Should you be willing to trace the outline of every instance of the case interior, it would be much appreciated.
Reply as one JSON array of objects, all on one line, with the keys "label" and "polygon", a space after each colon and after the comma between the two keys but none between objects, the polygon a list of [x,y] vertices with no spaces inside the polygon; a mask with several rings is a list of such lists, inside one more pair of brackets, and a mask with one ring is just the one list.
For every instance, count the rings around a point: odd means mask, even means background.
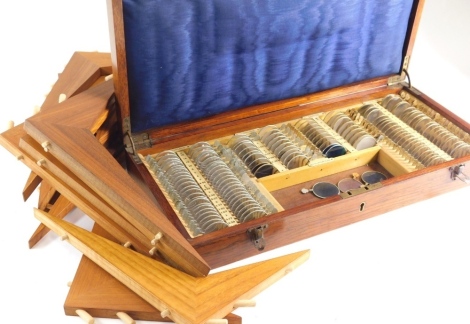
[{"label": "case interior", "polygon": [[349,84],[400,73],[414,17],[412,13],[414,0],[373,1],[359,0],[344,2],[340,1],[296,0],[289,1],[277,0],[258,1],[222,0],[165,1],[157,0],[123,0],[123,13],[131,126],[133,133],[186,121],[192,121],[245,107],[304,95]]},{"label": "case interior", "polygon": [[[158,150],[158,146],[141,154],[140,158],[164,195],[164,200],[158,192],[156,196],[163,206],[170,205],[170,216],[178,219],[192,238],[283,211],[303,208],[321,200],[336,196],[346,198],[379,188],[384,181],[469,155],[470,151],[470,136],[447,119],[403,89],[400,93],[393,93],[381,98],[314,113],[302,117],[241,132],[220,138],[211,138],[207,134],[207,140],[164,151]],[[338,190],[330,196],[324,197],[313,189],[325,183]],[[206,197],[221,216],[219,220],[209,211],[197,205],[205,203]],[[332,146],[344,149],[340,154],[327,155]],[[367,180],[367,176],[376,175],[379,179]],[[257,212],[259,205],[265,213]]]}]

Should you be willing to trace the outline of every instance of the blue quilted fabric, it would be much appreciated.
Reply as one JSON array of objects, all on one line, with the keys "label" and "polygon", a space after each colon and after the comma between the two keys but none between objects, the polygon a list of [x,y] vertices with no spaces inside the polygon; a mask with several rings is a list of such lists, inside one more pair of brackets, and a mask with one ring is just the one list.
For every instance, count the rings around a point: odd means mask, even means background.
[{"label": "blue quilted fabric", "polygon": [[403,50],[413,0],[129,0],[123,0],[132,130],[138,132],[153,128],[201,118],[243,107],[303,95],[352,83],[399,72],[403,54]]}]

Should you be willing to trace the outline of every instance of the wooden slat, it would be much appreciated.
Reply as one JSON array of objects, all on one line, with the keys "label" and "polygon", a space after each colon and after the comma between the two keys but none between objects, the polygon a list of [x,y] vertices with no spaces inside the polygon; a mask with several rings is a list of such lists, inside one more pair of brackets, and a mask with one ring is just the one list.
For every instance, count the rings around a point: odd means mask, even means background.
[{"label": "wooden slat", "polygon": [[[67,315],[76,316],[75,310],[82,309],[88,312],[92,317],[111,318],[116,318],[116,312],[124,312],[129,315],[135,320],[140,320],[164,322],[171,321],[169,318],[162,318],[161,312],[152,306],[88,258],[83,255],[77,270],[66,299],[64,303],[64,310]],[[115,242],[117,241],[108,233],[102,229],[99,225],[95,224],[91,232]],[[242,324],[242,319],[238,315],[230,314],[225,317],[229,324]]]},{"label": "wooden slat", "polygon": [[[76,207],[62,195],[60,195],[49,210],[48,212],[51,216],[56,217],[60,219],[64,218],[67,215]],[[29,248],[33,248],[49,231],[49,229],[41,223],[32,235],[28,242]]]},{"label": "wooden slat", "polygon": [[[130,235],[128,230],[125,230],[111,219],[107,214],[96,208],[95,204],[88,200],[71,186],[75,184],[70,179],[71,174],[68,170],[69,177],[59,178],[47,169],[53,165],[44,154],[39,157],[46,159],[46,167],[41,167],[36,164],[37,160],[19,147],[19,143],[23,137],[27,136],[25,132],[22,124],[5,132],[0,135],[0,144],[6,148],[15,156],[21,156],[20,161],[26,165],[30,169],[48,182],[76,206],[93,219],[109,232],[111,232],[122,242],[130,242],[135,249],[144,253],[149,250],[150,243],[148,246],[140,244],[140,241],[135,239]],[[89,196],[94,198],[94,195]],[[44,151],[41,150],[36,153]]]},{"label": "wooden slat", "polygon": [[35,210],[35,216],[48,227],[78,249],[85,255],[153,306],[161,311],[167,311],[168,317],[177,323],[186,324],[200,324],[205,323],[209,320],[223,318],[232,311],[237,301],[252,298],[290,272],[309,258],[309,251],[305,251],[213,274],[203,278],[195,278],[166,265],[144,256],[64,221],[53,217],[39,210]]},{"label": "wooden slat", "polygon": [[27,201],[36,188],[38,187],[42,180],[42,179],[33,172],[30,172],[30,174],[26,182],[25,186],[23,190],[23,197],[24,201]]},{"label": "wooden slat", "polygon": [[[48,170],[48,177],[52,177],[62,194],[73,200],[77,207],[86,212],[97,223],[109,230],[110,226],[115,227],[113,233],[123,233],[119,237],[120,239],[125,238],[121,243],[131,242],[137,250],[142,253],[146,253],[152,248],[151,244],[147,241],[144,234],[139,231],[128,222],[107,203],[97,195],[78,177],[72,173],[55,158],[50,154],[44,152],[39,144],[33,140],[30,136],[24,135],[20,141],[20,148],[35,160],[43,159],[45,163],[39,172]],[[144,242],[148,244],[139,244],[139,242]],[[61,183],[67,184],[65,188]]]},{"label": "wooden slat", "polygon": [[258,181],[266,187],[268,191],[273,191],[292,186],[309,180],[313,180],[367,164],[373,160],[379,151],[381,147],[375,146],[370,148],[341,156],[325,163],[320,163],[315,165],[302,167],[290,170],[259,179]]},{"label": "wooden slat", "polygon": [[147,236],[148,241],[152,241],[157,233],[161,233],[163,237],[158,244],[158,253],[174,265],[195,276],[206,276],[210,269],[206,263],[186,240],[174,227],[143,190],[122,168],[119,164],[97,140],[93,134],[97,131],[98,120],[106,119],[108,102],[113,94],[113,87],[111,82],[107,81],[75,96],[62,103],[60,110],[54,111],[42,112],[26,120],[24,125],[26,132],[30,135],[39,143],[47,141],[51,144],[49,151],[73,173],[80,177],[94,192],[100,196],[130,223],[143,233],[153,233]]},{"label": "wooden slat", "polygon": [[122,0],[107,0],[107,6],[110,40],[110,41],[113,75],[113,79],[116,97],[119,104],[120,114],[122,123],[124,119],[130,117],[130,108],[128,88],[127,63],[125,43]]}]

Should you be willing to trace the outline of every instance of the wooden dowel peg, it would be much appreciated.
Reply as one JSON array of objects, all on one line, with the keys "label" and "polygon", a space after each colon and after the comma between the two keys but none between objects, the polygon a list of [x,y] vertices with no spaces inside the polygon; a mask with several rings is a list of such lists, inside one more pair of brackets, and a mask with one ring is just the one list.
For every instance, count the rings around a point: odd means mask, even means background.
[{"label": "wooden dowel peg", "polygon": [[157,250],[156,246],[155,248],[154,246],[149,252],[149,254],[153,256],[156,252]]},{"label": "wooden dowel peg", "polygon": [[151,242],[152,245],[156,245],[157,243],[162,237],[163,236],[161,232],[160,232],[156,234],[154,238]]},{"label": "wooden dowel peg", "polygon": [[59,95],[58,103],[61,103],[66,100],[67,97],[66,94],[62,93]]},{"label": "wooden dowel peg", "polygon": [[226,319],[210,319],[212,320],[208,320],[205,324],[228,324],[228,320]]},{"label": "wooden dowel peg", "polygon": [[49,141],[46,141],[41,144],[41,145],[43,148],[45,152],[49,152],[51,145]]},{"label": "wooden dowel peg", "polygon": [[12,129],[15,125],[14,121],[10,120],[11,121],[8,121],[7,125],[7,129]]},{"label": "wooden dowel peg", "polygon": [[90,314],[83,310],[79,309],[75,310],[76,314],[88,324],[94,324],[94,319]]},{"label": "wooden dowel peg", "polygon": [[246,307],[255,307],[256,305],[256,301],[252,300],[239,300],[235,302],[233,307],[235,308]]},{"label": "wooden dowel peg", "polygon": [[135,324],[136,322],[127,314],[123,312],[119,312],[115,315],[120,319],[126,324]]},{"label": "wooden dowel peg", "polygon": [[105,78],[105,82],[106,81],[113,79],[113,74],[109,74],[111,75],[107,75]]},{"label": "wooden dowel peg", "polygon": [[168,317],[171,313],[168,309],[166,309],[162,311],[160,315],[161,315],[162,318],[164,318]]},{"label": "wooden dowel peg", "polygon": [[37,165],[42,167],[42,165],[43,167],[46,163],[45,159],[41,159],[37,161]]},{"label": "wooden dowel peg", "polygon": [[65,234],[60,237],[61,241],[63,241],[68,240],[68,236],[69,235]]},{"label": "wooden dowel peg", "polygon": [[293,269],[289,267],[285,269],[285,273],[286,275],[292,272],[293,270]]},{"label": "wooden dowel peg", "polygon": [[123,247],[130,248],[132,244],[132,243],[128,241],[122,245],[125,246]]},{"label": "wooden dowel peg", "polygon": [[70,282],[67,282],[67,286],[70,287],[72,286],[72,281],[68,281]]},{"label": "wooden dowel peg", "polygon": [[24,159],[24,156],[23,155],[19,155],[15,158],[19,161]]}]

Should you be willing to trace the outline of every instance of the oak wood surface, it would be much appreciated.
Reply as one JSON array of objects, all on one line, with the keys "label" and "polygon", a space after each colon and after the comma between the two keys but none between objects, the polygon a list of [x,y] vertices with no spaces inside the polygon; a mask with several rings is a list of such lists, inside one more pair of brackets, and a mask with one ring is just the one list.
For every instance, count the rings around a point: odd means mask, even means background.
[{"label": "oak wood surface", "polygon": [[[75,207],[75,206],[62,195],[59,195],[57,199],[47,211],[50,215],[61,219],[70,213]],[[29,247],[32,248],[49,232],[49,228],[48,228],[41,223],[32,235],[28,242]]]},{"label": "oak wood surface", "polygon": [[[83,255],[64,303],[64,310],[67,315],[76,316],[76,309],[82,309],[94,317],[117,318],[116,313],[121,312],[128,314],[133,320],[159,321],[172,321],[168,318],[162,318],[160,311],[153,307],[151,305],[88,258]],[[116,242],[111,235],[102,229],[99,225],[95,224],[92,230],[95,234]],[[228,324],[242,324],[242,318],[233,314],[229,314],[224,318],[228,320]]]},{"label": "oak wood surface", "polygon": [[46,213],[36,209],[35,216],[57,234],[65,239],[101,267],[160,311],[169,311],[167,316],[178,323],[204,323],[212,319],[223,318],[233,310],[237,301],[250,299],[290,272],[308,259],[309,251],[305,251],[213,274],[204,278],[190,276],[164,264],[142,255],[64,221],[52,217]]}]

